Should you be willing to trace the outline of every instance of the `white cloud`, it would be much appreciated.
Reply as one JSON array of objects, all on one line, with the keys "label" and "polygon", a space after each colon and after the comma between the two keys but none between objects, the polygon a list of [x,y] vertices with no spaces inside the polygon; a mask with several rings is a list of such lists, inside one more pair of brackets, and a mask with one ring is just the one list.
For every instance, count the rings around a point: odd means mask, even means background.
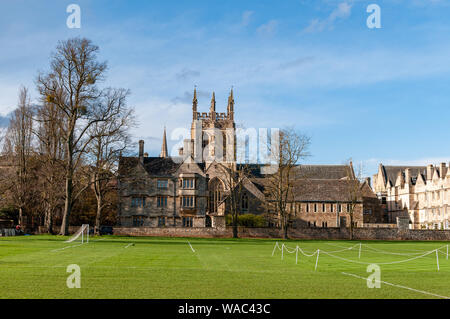
[{"label": "white cloud", "polygon": [[310,23],[303,31],[307,33],[318,32],[325,31],[323,30],[329,29],[327,30],[333,29],[336,20],[341,19],[346,19],[351,15],[351,11],[352,5],[347,2],[341,2],[331,13],[327,18],[322,20],[317,18],[312,20]]},{"label": "white cloud", "polygon": [[250,23],[251,19],[252,15],[253,17],[254,12],[252,11],[246,10],[248,11],[244,11],[242,15],[241,26],[246,26]]},{"label": "white cloud", "polygon": [[261,35],[273,35],[276,31],[278,25],[278,21],[276,20],[271,20],[257,28],[257,33]]}]

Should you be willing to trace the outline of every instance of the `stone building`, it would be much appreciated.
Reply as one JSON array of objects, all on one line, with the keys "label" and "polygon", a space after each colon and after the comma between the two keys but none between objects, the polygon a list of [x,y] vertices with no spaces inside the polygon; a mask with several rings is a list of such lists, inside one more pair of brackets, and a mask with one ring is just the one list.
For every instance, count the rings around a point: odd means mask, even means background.
[{"label": "stone building", "polygon": [[385,166],[380,163],[377,174],[373,175],[374,183],[373,188],[386,210],[390,221],[394,222],[396,217],[408,217],[410,221],[410,228],[415,229],[450,229],[450,171],[444,162],[437,166],[430,165],[426,166]]},{"label": "stone building", "polygon": [[[378,199],[371,189],[369,179],[361,183],[355,177],[352,162],[348,165],[300,165],[295,168],[295,178],[292,197],[291,195],[287,207],[290,212],[293,219],[293,227],[299,228],[308,227],[344,227],[349,225],[351,211],[353,214],[354,227],[362,227],[366,224],[378,223],[382,222],[381,209]],[[267,177],[252,178],[253,182],[263,188],[267,181]],[[267,195],[265,200],[270,200]]]},{"label": "stone building", "polygon": [[[230,183],[226,181],[232,172],[248,171],[242,183],[238,207],[241,214],[249,213],[266,215],[268,222],[276,225],[277,221],[268,208],[267,202],[271,200],[267,195],[268,165],[258,164],[241,164],[236,162],[236,126],[234,120],[234,99],[232,89],[229,95],[226,114],[216,112],[215,94],[213,93],[208,114],[197,111],[198,103],[195,89],[192,107],[193,113],[190,138],[185,140],[176,157],[170,157],[167,148],[166,133],[164,129],[162,150],[159,157],[149,157],[144,151],[144,141],[139,141],[139,155],[135,157],[120,157],[118,185],[120,202],[118,214],[118,225],[128,227],[225,227],[225,214],[230,211]],[[360,183],[355,180],[352,166],[340,165],[301,165],[296,168],[294,195],[289,206],[294,215],[293,227],[336,227],[347,217],[348,197],[347,191],[350,184],[357,183],[361,190],[355,215],[355,223],[360,227],[365,222],[379,221],[379,211],[372,203],[379,203],[367,183]]]}]

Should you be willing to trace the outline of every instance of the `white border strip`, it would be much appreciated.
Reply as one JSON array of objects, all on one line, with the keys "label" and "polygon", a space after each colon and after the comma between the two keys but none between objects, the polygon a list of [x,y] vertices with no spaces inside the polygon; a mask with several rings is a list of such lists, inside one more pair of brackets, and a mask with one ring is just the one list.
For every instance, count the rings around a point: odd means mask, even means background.
[{"label": "white border strip", "polygon": [[51,252],[55,252],[63,250],[69,248],[77,247],[82,245],[85,243],[83,243],[76,245],[72,245],[57,249],[52,250]]},{"label": "white border strip", "polygon": [[188,240],[188,243],[192,251],[195,253],[195,251],[193,247],[192,246]]},{"label": "white border strip", "polygon": [[[440,295],[424,291],[408,287],[400,285],[390,283],[388,282],[375,280],[378,282],[395,287],[400,288],[401,288],[428,295],[444,299],[450,299],[450,297]],[[353,274],[342,272],[341,271],[342,274],[365,280],[367,281],[367,278]]]}]

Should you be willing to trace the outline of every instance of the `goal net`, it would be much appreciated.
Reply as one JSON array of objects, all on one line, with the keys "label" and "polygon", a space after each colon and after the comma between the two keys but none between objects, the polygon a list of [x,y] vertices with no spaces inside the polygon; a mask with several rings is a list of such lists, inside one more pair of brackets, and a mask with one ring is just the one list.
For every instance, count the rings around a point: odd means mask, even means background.
[{"label": "goal net", "polygon": [[81,243],[88,243],[89,241],[89,224],[83,224],[76,233],[69,238],[69,239],[65,242],[68,243],[76,241],[81,241]]}]

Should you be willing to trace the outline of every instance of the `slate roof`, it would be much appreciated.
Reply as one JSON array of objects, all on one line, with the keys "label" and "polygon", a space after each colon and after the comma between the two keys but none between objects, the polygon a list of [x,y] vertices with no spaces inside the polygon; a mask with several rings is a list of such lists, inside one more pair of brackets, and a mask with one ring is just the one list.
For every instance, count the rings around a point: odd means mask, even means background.
[{"label": "slate roof", "polygon": [[349,166],[347,165],[300,165],[295,168],[295,174],[296,178],[319,179],[339,179],[348,178],[348,174]]},{"label": "slate roof", "polygon": [[427,174],[427,167],[425,166],[384,166],[383,164],[384,173],[386,177],[386,182],[390,181],[392,185],[395,185],[398,175],[400,172],[404,174],[405,169],[409,168],[410,170],[410,175],[414,184],[416,184],[415,183],[420,172],[424,178],[424,180],[426,180]]},{"label": "slate roof", "polygon": [[[294,174],[295,178],[320,179],[340,179],[347,178],[348,174],[348,167],[350,166],[344,165],[299,165],[294,168]],[[261,168],[267,165],[257,164],[250,164],[246,165],[249,169],[251,177],[254,178],[262,178],[266,175],[261,173]],[[238,169],[245,164],[238,164],[237,167]]]},{"label": "slate roof", "polygon": [[[182,159],[179,157],[144,157],[144,167],[147,172],[151,175],[156,176],[169,176],[173,175],[182,163]],[[128,172],[139,164],[139,157],[121,157],[119,161],[119,174],[123,176]],[[206,164],[202,163],[197,164],[201,170],[204,170]]]},{"label": "slate roof", "polygon": [[[294,181],[294,200],[304,202],[345,202],[349,200],[349,195],[354,186],[351,185],[358,182],[356,180],[336,179],[298,179]],[[270,182],[267,178],[251,178],[252,182],[263,192],[268,186]],[[370,198],[377,198],[370,187],[364,182],[361,186],[361,197]]]},{"label": "slate roof", "polygon": [[[161,176],[167,176],[172,175],[176,171],[180,164],[173,161],[172,158],[150,157],[144,157],[144,167],[147,172],[152,175]],[[128,171],[136,167],[139,163],[139,157],[121,157],[119,161],[119,175],[126,175]]]}]

